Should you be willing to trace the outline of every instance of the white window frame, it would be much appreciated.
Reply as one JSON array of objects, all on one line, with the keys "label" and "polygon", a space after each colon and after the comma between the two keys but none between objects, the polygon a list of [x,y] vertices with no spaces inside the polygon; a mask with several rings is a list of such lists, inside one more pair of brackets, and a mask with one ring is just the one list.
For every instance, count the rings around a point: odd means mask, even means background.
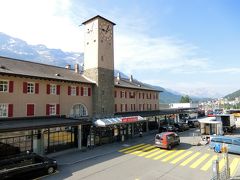
[{"label": "white window frame", "polygon": [[126,96],[125,95],[125,91],[121,91],[121,98],[125,98]]},{"label": "white window frame", "polygon": [[4,117],[8,117],[8,104],[0,104],[0,118]]},{"label": "white window frame", "polygon": [[56,84],[50,84],[50,94],[56,95]]},{"label": "white window frame", "polygon": [[49,104],[49,114],[50,116],[53,115],[51,116],[56,115],[56,104]]},{"label": "white window frame", "polygon": [[76,90],[77,90],[76,86],[71,86],[71,94],[72,96],[76,96]]},{"label": "white window frame", "polygon": [[83,87],[83,96],[88,96],[88,87]]},{"label": "white window frame", "polygon": [[31,82],[27,82],[27,93],[30,94],[34,94],[35,92],[35,83]]},{"label": "white window frame", "polygon": [[[9,90],[9,81],[5,80],[0,80],[0,88],[2,85],[2,90],[0,90],[0,92],[8,92]],[[5,87],[5,88],[4,89],[4,87]]]}]

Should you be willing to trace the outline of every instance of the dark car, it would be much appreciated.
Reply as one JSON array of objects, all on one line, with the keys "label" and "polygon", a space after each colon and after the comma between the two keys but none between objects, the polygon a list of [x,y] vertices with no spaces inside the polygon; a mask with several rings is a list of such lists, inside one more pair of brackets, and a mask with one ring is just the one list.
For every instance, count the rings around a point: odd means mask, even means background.
[{"label": "dark car", "polygon": [[49,174],[51,174],[55,172],[57,168],[57,164],[56,160],[41,156],[34,153],[23,153],[21,154],[9,156],[4,159],[0,160],[0,179],[14,178],[31,173],[32,174],[33,174],[40,171],[44,171]]},{"label": "dark car", "polygon": [[160,126],[158,130],[160,132],[158,133],[165,132],[175,132],[179,130],[173,125],[163,125],[165,126]]},{"label": "dark car", "polygon": [[168,149],[172,149],[173,146],[181,144],[180,143],[180,137],[174,132],[162,132],[164,133],[156,134],[155,137],[155,146],[158,147]]},{"label": "dark car", "polygon": [[189,120],[188,122],[188,126],[191,128],[199,127],[200,123],[196,120]]},{"label": "dark car", "polygon": [[20,152],[20,151],[19,147],[16,147],[9,144],[7,144],[0,142],[0,160],[5,158],[5,157],[10,155],[19,154]]},{"label": "dark car", "polygon": [[178,131],[184,131],[189,129],[189,127],[187,123],[181,122],[177,122],[179,123],[175,123],[174,125],[177,129],[178,127]]}]

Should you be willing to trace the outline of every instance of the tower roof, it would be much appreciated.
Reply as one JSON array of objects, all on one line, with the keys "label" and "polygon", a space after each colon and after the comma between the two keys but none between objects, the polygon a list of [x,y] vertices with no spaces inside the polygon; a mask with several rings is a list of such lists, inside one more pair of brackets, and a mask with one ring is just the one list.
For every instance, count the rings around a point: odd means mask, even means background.
[{"label": "tower roof", "polygon": [[111,24],[116,25],[116,24],[109,20],[99,15],[95,16],[87,20],[82,23],[82,24],[86,25],[85,24],[95,19],[100,18],[105,20],[111,23]]}]

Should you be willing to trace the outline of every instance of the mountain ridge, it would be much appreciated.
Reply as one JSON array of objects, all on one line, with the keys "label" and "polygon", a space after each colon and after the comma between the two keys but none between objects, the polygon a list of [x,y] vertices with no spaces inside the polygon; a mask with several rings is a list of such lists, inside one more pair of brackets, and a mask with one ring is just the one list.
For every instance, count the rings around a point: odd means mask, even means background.
[{"label": "mountain ridge", "polygon": [[[47,48],[47,46],[41,44],[35,45],[30,45],[26,42],[18,38],[15,38],[8,35],[0,32],[0,56],[12,58],[20,60],[24,60],[34,62],[52,65],[61,67],[65,67],[68,64],[73,65],[77,63],[81,65],[83,65],[84,59],[84,55],[83,53],[71,52],[65,52],[60,49],[53,49]],[[159,86],[155,86],[149,85],[153,87],[158,90],[162,91],[160,97],[160,103],[173,103],[178,102],[181,98],[182,94],[177,92],[177,93],[178,94],[172,93],[176,91],[171,90],[171,91]],[[129,77],[117,69],[114,73],[115,77],[119,71],[121,75],[121,76],[127,78]]]}]

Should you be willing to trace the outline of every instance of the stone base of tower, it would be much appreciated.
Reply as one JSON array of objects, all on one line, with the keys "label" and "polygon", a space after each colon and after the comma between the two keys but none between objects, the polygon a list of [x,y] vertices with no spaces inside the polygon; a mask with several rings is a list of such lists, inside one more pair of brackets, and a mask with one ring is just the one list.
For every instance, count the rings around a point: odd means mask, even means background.
[{"label": "stone base of tower", "polygon": [[88,69],[84,71],[84,75],[89,78],[96,82],[96,84],[93,88],[92,92],[93,98],[93,118],[97,118],[112,117],[114,114],[114,71],[112,70],[101,68],[94,68],[92,69]]}]

